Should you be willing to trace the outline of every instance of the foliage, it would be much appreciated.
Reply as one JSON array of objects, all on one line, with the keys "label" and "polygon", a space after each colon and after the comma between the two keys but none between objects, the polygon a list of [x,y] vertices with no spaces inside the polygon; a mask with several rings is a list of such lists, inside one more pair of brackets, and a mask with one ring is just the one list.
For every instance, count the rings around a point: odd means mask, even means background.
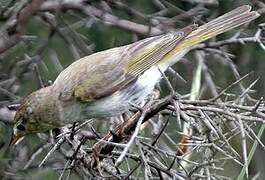
[{"label": "foliage", "polygon": [[[85,0],[39,0],[25,1],[4,0],[0,2],[0,121],[0,174],[3,179],[66,179],[113,178],[122,179],[128,176],[132,179],[145,178],[182,178],[222,179],[252,177],[264,178],[264,146],[261,139],[265,119],[264,113],[265,109],[262,97],[265,91],[264,31],[263,16],[265,5],[261,0],[250,1],[184,0],[180,1],[148,0],[107,0],[103,1]],[[124,45],[151,36],[167,32],[194,23],[202,24],[243,4],[249,4],[262,15],[259,19],[247,25],[219,36],[207,42],[198,45],[178,63],[166,72],[163,79],[145,106],[136,113],[130,113],[121,118],[109,118],[113,121],[90,120],[72,125],[36,136],[28,136],[16,146],[9,147],[8,143],[10,139],[14,113],[6,106],[17,104],[27,95],[35,90],[52,83],[63,69],[81,57],[106,49]],[[183,126],[193,130],[183,142]],[[100,157],[101,163],[94,157],[95,153]],[[102,141],[111,137],[112,143]],[[181,152],[187,148],[189,152],[185,155]],[[27,11],[23,15],[23,9],[28,7]],[[35,2],[36,6],[29,6]],[[145,122],[142,126],[139,121]],[[116,134],[120,140],[115,139]]]}]

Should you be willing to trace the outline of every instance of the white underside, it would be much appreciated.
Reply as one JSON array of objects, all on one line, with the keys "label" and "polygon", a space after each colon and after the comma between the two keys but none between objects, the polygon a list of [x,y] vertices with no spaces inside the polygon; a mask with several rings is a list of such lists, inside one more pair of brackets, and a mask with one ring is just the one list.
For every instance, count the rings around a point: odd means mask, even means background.
[{"label": "white underside", "polygon": [[97,116],[102,117],[116,116],[127,111],[130,108],[131,104],[139,104],[144,101],[147,96],[151,94],[156,84],[158,83],[162,76],[161,71],[164,72],[167,68],[181,59],[185,55],[187,51],[180,53],[173,58],[174,60],[169,63],[165,64],[161,63],[157,65],[152,67],[145,72],[137,79],[136,83],[133,83],[127,87],[121,90],[116,92],[112,95],[102,99],[84,108],[87,114],[87,116],[93,117]]}]

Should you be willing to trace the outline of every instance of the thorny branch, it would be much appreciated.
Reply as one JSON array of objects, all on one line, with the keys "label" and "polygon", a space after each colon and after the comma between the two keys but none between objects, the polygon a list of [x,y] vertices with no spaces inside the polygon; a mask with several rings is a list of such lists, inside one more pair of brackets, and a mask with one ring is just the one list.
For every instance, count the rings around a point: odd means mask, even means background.
[{"label": "thorny branch", "polygon": [[[190,95],[181,95],[175,91],[174,79],[178,78],[185,82],[172,68],[166,74],[173,77],[173,80],[163,75],[164,79],[170,90],[170,95],[158,97],[155,92],[141,109],[136,112],[130,112],[117,119],[117,123],[111,129],[108,121],[89,120],[81,124],[77,123],[39,136],[41,143],[31,151],[27,148],[27,143],[22,141],[16,148],[18,161],[13,161],[5,167],[4,177],[17,177],[16,172],[38,169],[37,168],[49,167],[59,171],[59,179],[69,178],[73,174],[81,179],[88,178],[97,178],[136,179],[140,177],[165,179],[172,178],[181,179],[192,178],[205,178],[227,179],[218,173],[225,168],[225,162],[233,162],[241,167],[247,163],[248,154],[247,143],[257,141],[264,150],[264,145],[254,130],[265,123],[265,105],[263,99],[256,100],[252,98],[254,81],[247,88],[243,83],[250,75],[241,76],[230,57],[234,57],[222,48],[231,45],[253,43],[258,44],[264,51],[264,24],[260,24],[253,37],[241,37],[241,31],[231,38],[199,44],[192,49],[195,51],[199,50],[204,52],[202,58],[206,58],[204,54],[211,53],[221,56],[221,61],[229,65],[235,77],[235,81],[221,91],[214,83],[214,78],[206,62],[203,63],[204,88],[210,89],[210,98],[203,100],[188,100]],[[8,101],[1,102],[0,111],[0,120],[6,123],[12,123],[15,112],[10,108],[6,108],[8,104],[18,103],[21,98],[17,96],[17,86],[21,79],[21,76],[32,70],[40,86],[44,86],[42,75],[37,67],[43,63],[43,55],[50,39],[57,33],[68,46],[72,55],[76,59],[86,54],[90,54],[93,46],[86,46],[83,37],[70,28],[82,24],[83,20],[73,25],[69,25],[60,17],[60,13],[79,12],[86,16],[85,21],[101,23],[108,26],[113,26],[131,32],[136,39],[140,36],[151,36],[163,33],[175,28],[175,23],[182,23],[187,17],[196,16],[196,21],[202,23],[201,17],[208,10],[203,6],[218,6],[218,1],[204,1],[184,0],[197,6],[186,12],[167,2],[155,0],[154,3],[160,11],[152,14],[146,15],[120,1],[101,1],[98,6],[87,0],[64,0],[56,1],[48,0],[44,1],[33,0],[27,2],[23,7],[9,17],[0,35],[0,54],[5,52],[19,43],[24,37],[26,22],[33,16],[39,16],[46,24],[50,32],[48,38],[37,51],[30,56],[26,53],[22,60],[14,64],[15,70],[19,68],[18,74],[11,73],[5,80],[0,82],[0,96],[8,97]],[[181,139],[183,122],[188,122],[195,131],[191,136]],[[137,22],[114,14],[113,9],[123,11],[142,20]],[[235,137],[241,140],[243,154],[232,144]],[[57,69],[63,69],[58,59],[54,58],[53,62]],[[264,3],[258,3],[259,13],[264,13]],[[168,18],[167,15],[173,10],[176,16]],[[231,88],[238,88],[240,92],[233,94]],[[181,165],[184,160],[188,164],[187,168]],[[192,154],[191,160],[184,157],[188,154]],[[5,14],[9,7],[1,11],[1,15]]]},{"label": "thorny branch", "polygon": [[45,0],[32,0],[30,3],[26,4],[25,5],[19,12],[10,17],[11,18],[7,21],[6,26],[4,31],[0,33],[0,54],[7,50],[8,49],[14,46],[21,40],[21,36],[24,32],[25,26],[26,28],[26,23],[31,16],[36,13],[39,9],[39,8],[44,1]]}]

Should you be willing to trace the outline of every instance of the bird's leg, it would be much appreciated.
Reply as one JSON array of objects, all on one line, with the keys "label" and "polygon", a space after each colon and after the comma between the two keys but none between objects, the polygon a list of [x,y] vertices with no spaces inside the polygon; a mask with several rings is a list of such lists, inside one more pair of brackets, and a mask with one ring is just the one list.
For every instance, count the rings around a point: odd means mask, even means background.
[{"label": "bird's leg", "polygon": [[104,153],[101,152],[105,145],[106,145],[106,141],[110,141],[109,140],[112,136],[111,132],[110,134],[109,132],[107,135],[103,137],[103,138],[93,145],[92,149],[93,151],[93,156],[94,162],[93,160],[91,164],[92,166],[93,167],[98,166],[100,161],[100,155]]},{"label": "bird's leg", "polygon": [[102,155],[105,155],[109,153],[113,150],[115,146],[107,142],[111,142],[117,143],[121,142],[125,137],[128,137],[135,128],[136,125],[138,120],[141,115],[141,113],[139,110],[138,112],[134,114],[131,118],[124,122],[120,124],[113,130],[112,130],[105,136],[99,141],[93,145],[92,150],[93,148],[93,157],[94,161],[92,161],[92,167],[98,166]]}]

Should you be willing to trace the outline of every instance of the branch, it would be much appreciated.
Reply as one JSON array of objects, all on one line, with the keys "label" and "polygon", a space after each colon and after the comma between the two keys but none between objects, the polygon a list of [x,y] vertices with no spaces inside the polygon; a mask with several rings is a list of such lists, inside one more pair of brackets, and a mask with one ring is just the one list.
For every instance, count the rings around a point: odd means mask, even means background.
[{"label": "branch", "polygon": [[5,30],[2,32],[0,32],[0,54],[4,52],[8,49],[14,46],[21,40],[21,36],[24,32],[28,19],[35,14],[38,10],[40,6],[44,1],[45,0],[32,0],[32,1],[28,3],[19,11],[10,18],[5,25]]},{"label": "branch", "polygon": [[63,0],[59,2],[55,1],[46,1],[40,8],[40,10],[45,11],[54,11],[61,10],[74,9],[79,10],[85,14],[92,17],[99,19],[102,23],[112,26],[114,26],[130,31],[140,34],[145,35],[152,36],[157,35],[162,33],[164,32],[160,29],[156,27],[152,27],[150,26],[137,23],[127,20],[119,18],[120,17],[110,14],[110,13],[92,6],[85,4],[87,2],[84,0],[77,0],[73,1],[67,0]]}]

